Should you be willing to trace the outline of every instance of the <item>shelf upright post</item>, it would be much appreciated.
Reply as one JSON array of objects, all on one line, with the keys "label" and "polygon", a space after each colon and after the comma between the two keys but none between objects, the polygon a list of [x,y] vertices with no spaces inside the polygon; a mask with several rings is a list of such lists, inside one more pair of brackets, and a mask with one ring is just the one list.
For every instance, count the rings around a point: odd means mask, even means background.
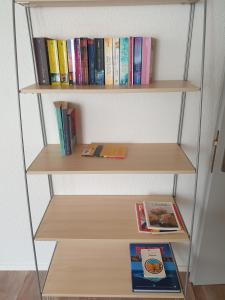
[{"label": "shelf upright post", "polygon": [[28,182],[27,178],[26,167],[26,163],[25,150],[23,132],[22,116],[21,103],[21,99],[19,85],[19,75],[18,64],[17,43],[16,21],[16,5],[15,0],[12,0],[12,10],[13,28],[13,32],[14,52],[15,66],[16,82],[18,106],[18,112],[20,131],[21,145],[22,155],[23,169],[25,188],[27,202],[29,221],[31,237],[32,237],[32,244],[34,259],[38,286],[40,299],[42,299],[41,286],[38,268],[37,257],[34,239],[34,233],[32,220],[31,209],[29,194]]},{"label": "shelf upright post", "polygon": [[[35,60],[35,56],[33,38],[33,29],[31,15],[30,11],[30,7],[26,7],[25,9],[26,11],[26,15],[27,23],[29,34],[30,43],[32,55],[33,64],[35,79],[35,83],[38,84],[38,78],[36,65]],[[43,106],[42,99],[42,95],[39,93],[37,93],[37,95],[39,114],[41,127],[43,144],[45,146],[47,146],[47,138],[45,122]],[[48,175],[48,180],[50,196],[50,198],[51,200],[54,195],[54,191],[53,186],[52,175]]]},{"label": "shelf upright post", "polygon": [[[189,22],[187,39],[186,46],[185,62],[184,69],[183,80],[186,81],[188,80],[189,67],[190,59],[191,46],[192,40],[193,27],[195,11],[195,3],[190,5]],[[177,138],[177,145],[181,145],[182,140],[182,136],[184,119],[185,108],[186,98],[186,92],[182,92],[181,99],[179,122]],[[179,174],[175,174],[174,176],[173,189],[173,197],[176,198],[177,189],[178,175]]]},{"label": "shelf upright post", "polygon": [[196,171],[195,180],[194,193],[193,206],[191,222],[190,235],[190,244],[189,248],[188,261],[186,277],[185,290],[185,300],[187,300],[188,286],[189,279],[190,275],[190,267],[192,252],[193,233],[194,229],[195,221],[195,213],[197,198],[198,185],[199,171],[200,152],[201,144],[202,119],[203,103],[204,81],[205,59],[205,54],[206,36],[207,14],[207,0],[204,0],[204,7],[203,26],[202,47],[202,51],[201,72],[201,82],[200,84],[201,90],[200,94],[199,111],[198,136],[197,141],[197,145],[196,162],[195,167],[196,165]]}]

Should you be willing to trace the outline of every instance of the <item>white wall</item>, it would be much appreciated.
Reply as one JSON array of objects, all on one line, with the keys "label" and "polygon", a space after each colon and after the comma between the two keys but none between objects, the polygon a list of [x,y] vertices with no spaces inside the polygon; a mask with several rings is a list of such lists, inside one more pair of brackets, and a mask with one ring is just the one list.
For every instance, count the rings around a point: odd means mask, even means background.
[{"label": "white wall", "polygon": [[[35,36],[46,36],[56,38],[65,38],[79,36],[92,36],[151,35],[157,39],[155,79],[182,79],[187,32],[188,14],[188,5],[175,6],[110,7],[88,8],[35,9],[32,13]],[[58,143],[56,123],[52,102],[56,100],[65,100],[77,103],[81,110],[82,142],[102,141],[109,142],[176,142],[180,97],[179,93],[163,94],[84,94],[43,96],[48,139],[49,143]],[[0,159],[1,171],[0,199],[1,203],[0,218],[1,237],[4,247],[0,247],[0,269],[32,268],[33,264],[23,177],[17,108],[16,88],[13,53],[11,7],[10,0],[0,2],[0,30],[4,43],[0,48],[1,87],[0,92],[4,107],[4,114],[0,117],[2,134]],[[73,176],[54,176],[54,186],[56,194],[152,194],[171,194],[173,177],[172,175],[75,175]],[[37,108],[36,97],[31,95],[21,96],[26,150],[27,166],[42,148],[41,137]],[[17,6],[21,86],[33,83],[31,58],[24,9]],[[49,199],[46,176],[28,176],[35,229]],[[206,97],[203,138],[203,153],[200,191],[204,189],[205,176],[202,171],[207,171],[214,118],[216,109],[217,98]],[[193,151],[195,144],[199,93],[188,94],[184,133],[185,148],[193,161],[195,156]],[[200,81],[200,66],[202,30],[202,4],[197,4],[196,11],[190,77],[197,85]],[[188,175],[179,179],[179,202],[189,227],[190,223],[193,183],[194,175]],[[185,245],[175,245],[176,257],[180,268],[184,268],[187,258]],[[46,245],[39,248],[39,262],[42,267],[46,266],[50,253]],[[208,72],[219,82],[219,74],[215,72],[218,62],[208,56]],[[213,11],[209,19],[209,28],[214,25],[217,11]],[[216,95],[216,86],[212,86],[211,93]],[[210,1],[210,3],[220,3],[224,0]],[[201,192],[198,209],[203,199]],[[213,33],[209,31],[208,35],[209,41]],[[213,84],[207,80],[207,86]]]}]

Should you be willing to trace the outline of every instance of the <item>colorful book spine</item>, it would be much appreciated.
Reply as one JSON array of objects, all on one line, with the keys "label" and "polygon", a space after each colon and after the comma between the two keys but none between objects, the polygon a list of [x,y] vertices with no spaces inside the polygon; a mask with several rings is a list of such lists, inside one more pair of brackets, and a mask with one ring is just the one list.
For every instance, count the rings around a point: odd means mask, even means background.
[{"label": "colorful book spine", "polygon": [[68,132],[69,132],[68,126],[68,122],[67,115],[68,106],[67,102],[63,102],[62,107],[62,112],[63,128],[64,137],[65,153],[66,155],[70,155],[72,153],[71,149],[71,145]]},{"label": "colorful book spine", "polygon": [[62,112],[61,108],[62,102],[60,101],[56,101],[58,102],[54,102],[55,109],[57,121],[58,129],[60,144],[60,151],[63,156],[66,154],[65,151],[64,138],[63,123],[62,116]]},{"label": "colorful book spine", "polygon": [[141,84],[141,80],[142,62],[142,37],[135,37],[134,40],[134,57],[133,74],[133,84],[135,85],[139,85]]},{"label": "colorful book spine", "polygon": [[75,54],[74,43],[74,39],[68,39],[67,42],[67,46],[68,62],[69,80],[69,84],[75,84],[76,82],[76,76],[75,59]]},{"label": "colorful book spine", "polygon": [[119,38],[113,38],[113,71],[114,85],[119,85],[120,81],[120,76],[119,78],[120,72],[120,42]]},{"label": "colorful book spine", "polygon": [[58,52],[57,41],[55,40],[47,40],[48,55],[49,59],[50,75],[50,79],[51,85],[55,85],[59,86],[60,84],[60,72],[59,63]]},{"label": "colorful book spine", "polygon": [[89,80],[89,84],[94,85],[95,83],[95,43],[94,39],[90,39],[89,37],[88,42],[88,70]]},{"label": "colorful book spine", "polygon": [[142,61],[141,80],[141,84],[143,85],[147,85],[150,83],[151,73],[151,63],[152,65],[151,58],[151,38],[149,37],[143,37],[142,42]]},{"label": "colorful book spine", "polygon": [[38,83],[41,85],[47,85],[50,83],[49,66],[47,48],[47,42],[46,38],[33,38],[33,41],[35,56],[37,71],[38,79]]},{"label": "colorful book spine", "polygon": [[129,63],[128,59],[129,49],[129,39],[126,37],[122,38],[120,38],[120,85],[128,85],[128,75]]},{"label": "colorful book spine", "polygon": [[104,46],[105,64],[105,84],[108,85],[113,85],[113,58],[112,47],[113,41],[112,43],[112,38],[105,38],[104,41]]},{"label": "colorful book spine", "polygon": [[66,40],[59,40],[57,41],[58,47],[58,55],[59,59],[60,75],[60,80],[62,85],[69,85],[69,77],[68,66],[68,62],[67,49]]},{"label": "colorful book spine", "polygon": [[88,59],[87,42],[87,38],[81,38],[80,41],[81,57],[81,61],[82,77],[82,83],[83,85],[87,85],[88,83]]},{"label": "colorful book spine", "polygon": [[74,42],[75,44],[75,59],[76,75],[76,84],[81,85],[82,85],[82,74],[81,57],[81,53],[80,42],[80,38],[75,38]]},{"label": "colorful book spine", "polygon": [[72,119],[72,128],[74,139],[74,144],[77,144],[77,119],[76,112],[77,114],[76,109],[77,108],[74,108],[71,115]]},{"label": "colorful book spine", "polygon": [[134,43],[134,39],[135,38],[131,37],[129,39],[129,74],[128,83],[129,85],[133,85],[133,55]]},{"label": "colorful book spine", "polygon": [[69,108],[71,109],[68,109],[67,114],[68,130],[68,137],[70,144],[71,154],[74,148],[75,142],[75,136],[73,130],[73,123],[72,116],[73,108]]},{"label": "colorful book spine", "polygon": [[104,39],[102,38],[96,38],[95,41],[95,84],[98,85],[104,85],[105,83],[104,65]]}]

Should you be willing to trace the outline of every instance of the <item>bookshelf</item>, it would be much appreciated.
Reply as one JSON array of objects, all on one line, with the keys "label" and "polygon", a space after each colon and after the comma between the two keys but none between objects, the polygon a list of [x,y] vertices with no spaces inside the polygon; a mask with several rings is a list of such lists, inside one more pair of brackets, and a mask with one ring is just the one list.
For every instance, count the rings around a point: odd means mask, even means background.
[{"label": "bookshelf", "polygon": [[[195,5],[200,0],[64,0],[15,0],[13,7],[15,57],[17,76],[18,103],[25,179],[29,216],[37,277],[39,285],[40,299],[44,297],[100,297],[182,299],[188,300],[193,298],[187,298],[194,219],[194,210],[190,232],[185,229],[178,233],[152,235],[138,232],[135,211],[135,203],[146,200],[155,201],[167,201],[176,204],[177,174],[193,174],[195,178],[195,187],[193,203],[195,209],[198,178],[203,92],[206,15],[206,0],[204,0],[202,63],[201,84],[197,86],[188,80],[188,74]],[[44,86],[36,83],[20,89],[19,82],[17,54],[15,4],[19,4],[25,7],[29,32],[30,42],[33,36],[30,8],[41,7],[102,6],[174,4],[190,4],[190,12],[184,74],[183,80],[157,80],[146,86],[79,86],[57,87],[48,85]],[[61,157],[58,145],[47,144],[46,132],[42,102],[42,94],[106,93],[181,93],[181,107],[177,143],[145,144],[127,144],[128,150],[128,156],[123,160],[112,160],[80,157],[81,151],[85,145],[77,145],[75,152],[71,156]],[[132,293],[131,281],[129,246],[131,242],[158,242],[177,243],[184,242],[189,244],[188,265],[184,284],[184,292],[176,293]],[[52,176],[56,174],[174,174],[173,195],[145,196],[127,196],[61,195],[54,195]],[[43,148],[27,169],[25,162],[25,152],[23,139],[22,116],[20,101],[23,94],[37,94],[43,139]],[[198,92],[200,96],[199,120],[196,164],[192,163],[186,155],[182,148],[182,133],[186,96],[190,92]],[[27,176],[44,174],[48,175],[49,187],[51,199],[36,232],[34,233],[30,205],[28,182]],[[56,241],[57,243],[43,289],[41,286],[38,269],[35,241]],[[33,46],[31,42],[33,58],[34,59]],[[85,218],[89,222],[84,223]],[[88,270],[84,266],[88,266]]]}]

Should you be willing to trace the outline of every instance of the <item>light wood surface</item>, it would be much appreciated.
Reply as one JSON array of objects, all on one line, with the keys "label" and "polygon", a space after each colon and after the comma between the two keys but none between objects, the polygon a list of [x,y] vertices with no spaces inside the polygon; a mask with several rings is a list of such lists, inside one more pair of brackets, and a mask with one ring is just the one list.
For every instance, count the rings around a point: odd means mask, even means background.
[{"label": "light wood surface", "polygon": [[118,297],[141,298],[183,298],[183,293],[132,293],[130,265],[129,243],[125,241],[116,242],[107,240],[95,240],[89,241],[79,240],[77,241],[68,241],[58,242],[57,246],[49,271],[43,291],[43,296],[48,296],[67,297],[71,296],[82,297]]},{"label": "light wood surface", "polygon": [[137,174],[150,173],[155,173],[170,174],[177,173],[188,174],[196,172],[193,166],[186,156],[182,149],[176,144],[161,144],[127,144],[128,148],[127,158],[123,159],[115,159],[83,157],[82,158],[81,153],[85,145],[77,145],[74,154],[67,156],[61,156],[59,146],[52,144],[45,147],[42,150],[27,170],[29,174],[57,174],[80,173],[92,173],[97,174],[116,173],[114,174],[123,173],[133,173]]},{"label": "light wood surface", "polygon": [[179,233],[161,234],[140,233],[137,228],[137,224],[135,207],[135,203],[142,202],[145,200],[154,201],[165,201],[174,202],[172,197],[168,196],[160,196],[155,196],[54,196],[46,212],[35,236],[35,240],[53,240],[78,239],[108,239],[119,240],[123,239],[132,242],[180,242],[189,241],[187,233],[183,231]]},{"label": "light wood surface", "polygon": [[15,0],[16,3],[23,5],[27,5],[35,7],[45,6],[47,7],[56,6],[54,7],[61,6],[98,6],[129,5],[143,5],[164,4],[189,4],[198,2],[200,0],[26,0]]},{"label": "light wood surface", "polygon": [[81,86],[71,85],[67,87],[56,86],[46,85],[37,85],[35,84],[21,89],[21,93],[25,94],[30,93],[40,93],[44,94],[55,93],[96,93],[136,93],[163,92],[161,93],[168,92],[194,92],[199,91],[199,87],[196,86],[189,81],[185,81],[173,80],[168,81],[164,81],[158,81],[152,82],[150,85],[142,86],[97,86],[85,85]]}]

